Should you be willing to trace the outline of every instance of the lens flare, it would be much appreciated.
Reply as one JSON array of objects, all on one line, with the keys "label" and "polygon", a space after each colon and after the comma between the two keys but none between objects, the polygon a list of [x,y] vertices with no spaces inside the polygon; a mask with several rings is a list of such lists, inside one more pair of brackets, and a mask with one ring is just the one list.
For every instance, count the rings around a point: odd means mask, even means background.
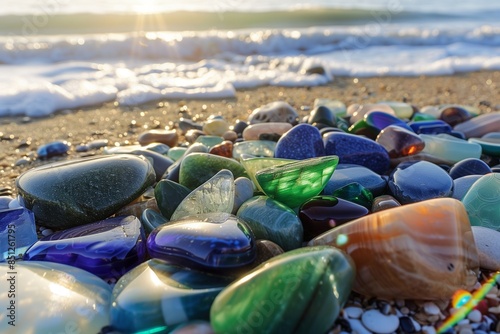
[{"label": "lens flare", "polygon": [[462,307],[463,306],[472,298],[472,294],[470,292],[463,290],[459,290],[453,295],[452,300],[452,306],[457,309]]}]

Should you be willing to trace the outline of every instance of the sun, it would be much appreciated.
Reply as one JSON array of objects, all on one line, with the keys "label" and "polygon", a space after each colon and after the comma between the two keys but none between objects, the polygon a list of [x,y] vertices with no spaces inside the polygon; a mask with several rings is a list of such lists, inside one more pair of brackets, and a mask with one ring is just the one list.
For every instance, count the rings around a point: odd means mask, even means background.
[{"label": "sun", "polygon": [[157,13],[159,8],[159,5],[158,0],[143,0],[134,5],[133,7],[133,11],[138,14],[150,14]]}]

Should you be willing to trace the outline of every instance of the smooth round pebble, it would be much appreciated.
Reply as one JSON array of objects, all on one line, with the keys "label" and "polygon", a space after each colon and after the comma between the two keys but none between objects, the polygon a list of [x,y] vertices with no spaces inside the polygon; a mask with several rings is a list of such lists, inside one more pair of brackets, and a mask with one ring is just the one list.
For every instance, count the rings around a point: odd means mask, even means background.
[{"label": "smooth round pebble", "polygon": [[479,256],[479,260],[481,268],[492,270],[500,270],[500,232],[486,227],[478,226],[472,226],[472,231]]},{"label": "smooth round pebble", "polygon": [[40,233],[44,236],[48,236],[54,233],[51,229],[45,228],[47,229],[45,229]]},{"label": "smooth round pebble", "polygon": [[395,315],[384,315],[379,311],[375,309],[371,309],[363,313],[361,320],[364,326],[371,331],[376,333],[383,334],[387,333],[388,334],[396,331],[399,326],[399,318]]},{"label": "smooth round pebble", "polygon": [[344,313],[350,318],[354,319],[358,319],[362,316],[363,312],[363,309],[358,307],[348,307],[344,308]]},{"label": "smooth round pebble", "polygon": [[440,310],[438,306],[432,302],[428,302],[424,303],[424,310],[426,314],[431,315],[438,315],[440,312]]},{"label": "smooth round pebble", "polygon": [[481,322],[482,318],[482,315],[480,311],[475,309],[470,312],[467,317],[471,322],[477,323]]}]

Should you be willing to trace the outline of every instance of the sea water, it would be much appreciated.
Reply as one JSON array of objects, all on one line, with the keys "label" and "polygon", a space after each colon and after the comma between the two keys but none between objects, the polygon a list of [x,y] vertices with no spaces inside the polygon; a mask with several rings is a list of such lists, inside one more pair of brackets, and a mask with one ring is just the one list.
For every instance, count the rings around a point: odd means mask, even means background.
[{"label": "sea water", "polygon": [[500,69],[500,1],[469,0],[463,1],[441,0],[366,0],[362,1],[316,0],[301,2],[286,0],[275,2],[260,0],[188,0],[178,1],[152,0],[42,0],[2,0],[0,11],[0,116],[17,115],[42,116],[64,109],[95,105],[113,101],[126,106],[162,99],[233,98],[236,90],[269,85],[295,87],[322,85],[332,81],[336,75],[356,77],[388,76],[447,75],[462,72]]}]

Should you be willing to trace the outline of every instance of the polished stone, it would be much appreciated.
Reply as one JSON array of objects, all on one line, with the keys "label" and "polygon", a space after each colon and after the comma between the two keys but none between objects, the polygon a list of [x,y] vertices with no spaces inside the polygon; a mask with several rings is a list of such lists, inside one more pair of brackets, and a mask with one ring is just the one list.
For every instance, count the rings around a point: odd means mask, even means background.
[{"label": "polished stone", "polygon": [[172,215],[178,206],[191,191],[191,190],[180,184],[169,180],[161,180],[156,186],[154,192],[158,207],[163,216],[170,220]]},{"label": "polished stone", "polygon": [[453,179],[441,167],[426,161],[420,161],[416,162],[406,162],[398,165],[391,174],[388,183],[391,194],[402,204],[406,204],[434,198],[451,196],[453,188]]},{"label": "polished stone", "polygon": [[347,109],[345,103],[341,101],[337,100],[330,99],[324,98],[317,98],[314,100],[313,107],[317,108],[321,106],[327,107],[330,111],[332,113],[337,117],[343,117],[346,113]]},{"label": "polished stone", "polygon": [[371,212],[376,212],[393,208],[401,206],[401,204],[393,197],[389,195],[382,195],[374,198],[372,203]]},{"label": "polished stone", "polygon": [[245,202],[237,212],[237,216],[247,223],[253,232],[256,239],[265,239],[274,242],[286,251],[301,247],[303,239],[303,227],[300,220],[292,209],[266,196],[256,196]]},{"label": "polished stone", "polygon": [[140,265],[122,277],[114,287],[111,300],[110,321],[114,329],[127,333],[147,332],[152,333],[164,333],[169,332],[177,326],[192,320],[209,320],[209,312],[213,301],[223,288],[230,283],[231,279],[226,276],[219,276],[169,264],[159,260],[153,259]]},{"label": "polished stone", "polygon": [[462,199],[469,190],[474,183],[480,178],[483,176],[481,175],[468,175],[453,180],[454,185],[453,186],[453,192],[452,197],[458,200],[462,200]]},{"label": "polished stone", "polygon": [[210,312],[210,318],[213,329],[218,333],[326,333],[333,325],[349,295],[355,272],[352,262],[348,256],[333,247],[306,247],[297,250],[291,251],[273,258],[227,287],[216,297]]},{"label": "polished stone", "polygon": [[200,143],[210,148],[217,145],[221,144],[223,142],[223,138],[219,136],[200,135],[200,136],[197,137],[195,141],[196,143]]},{"label": "polished stone", "polygon": [[387,151],[390,158],[395,158],[414,155],[422,151],[425,146],[425,142],[417,135],[413,132],[396,125],[390,125],[383,129],[378,135],[376,139],[376,142],[383,146]]},{"label": "polished stone", "polygon": [[500,138],[486,138],[482,137],[484,138],[471,138],[470,137],[469,142],[473,143],[478,144],[480,145],[482,149],[482,153],[488,155],[498,157],[500,156]]},{"label": "polished stone", "polygon": [[493,271],[500,271],[500,232],[492,229],[480,226],[472,226],[472,230],[474,237],[475,242],[478,250],[480,266],[481,268]]},{"label": "polished stone", "polygon": [[[336,113],[326,106],[322,105],[315,107],[310,113],[309,117],[308,118],[308,123],[311,124],[319,123],[324,124],[328,126],[335,127],[336,125]],[[344,107],[345,109],[345,104]]]},{"label": "polished stone", "polygon": [[259,123],[251,125],[245,128],[242,135],[245,141],[254,140],[258,140],[262,134],[277,134],[280,136],[292,129],[292,125],[290,123],[282,122],[269,122],[267,123]]},{"label": "polished stone", "polygon": [[384,112],[395,116],[396,115],[393,109],[389,105],[382,103],[376,104],[366,104],[362,105],[356,104],[350,105],[347,109],[347,115],[351,116],[349,120],[351,124],[353,124],[364,118],[366,114],[376,111],[379,112]]},{"label": "polished stone", "polygon": [[298,115],[295,109],[285,102],[281,101],[275,101],[262,106],[254,110],[248,118],[248,122],[252,124],[270,122],[285,122],[293,124],[298,119]]},{"label": "polished stone", "polygon": [[386,150],[380,145],[374,141],[369,139],[350,134],[337,132],[327,133],[324,137],[325,149],[325,155],[337,155],[340,163],[346,164],[356,164],[364,166],[379,174],[386,172],[389,168],[389,156]]},{"label": "polished stone", "polygon": [[445,122],[451,126],[454,126],[460,123],[462,123],[470,119],[472,116],[467,110],[459,106],[446,106],[440,110],[440,114],[439,119]]},{"label": "polished stone", "polygon": [[325,155],[325,151],[322,138],[318,129],[309,124],[303,123],[294,127],[282,136],[277,143],[274,155],[277,158],[301,160],[323,156]]},{"label": "polished stone", "polygon": [[470,290],[476,284],[479,265],[477,253],[467,214],[461,202],[450,198],[442,198],[424,201],[374,213],[337,227],[311,240],[310,245],[329,245],[340,248],[352,257],[356,265],[357,273],[353,289],[362,295],[391,299],[414,299],[425,300],[448,299],[459,289]]},{"label": "polished stone", "polygon": [[471,225],[485,227],[500,231],[500,173],[491,173],[481,177],[481,178],[474,183],[463,198],[462,201],[468,213]]},{"label": "polished stone", "polygon": [[256,180],[266,195],[292,208],[298,206],[308,199],[319,194],[323,189],[333,173],[338,163],[338,156],[328,156],[303,160],[265,169],[259,170],[255,175]]},{"label": "polished stone", "polygon": [[216,145],[210,148],[209,153],[212,154],[228,158],[232,158],[233,156],[233,143],[230,141],[225,140],[220,144]]},{"label": "polished stone", "polygon": [[207,181],[221,170],[226,169],[230,170],[235,178],[247,176],[245,170],[241,164],[236,161],[236,160],[206,153],[191,153],[183,158],[180,168],[179,179],[179,183],[190,189],[194,189],[198,187],[202,184]]},{"label": "polished stone", "polygon": [[444,133],[449,133],[452,131],[452,127],[444,121],[438,120],[434,120],[432,121],[413,121],[407,124],[413,129],[413,131],[418,134],[423,134],[432,135]]},{"label": "polished stone", "polygon": [[233,210],[230,212],[235,215],[243,203],[253,197],[255,185],[249,178],[243,177],[235,179],[234,184],[235,189],[234,198]]},{"label": "polished stone", "polygon": [[217,119],[213,119],[207,120],[204,124],[202,129],[207,135],[216,136],[222,137],[222,136],[225,132],[229,130],[229,124],[223,119]]},{"label": "polished stone", "polygon": [[370,190],[364,187],[360,184],[356,182],[353,182],[335,190],[332,195],[339,198],[361,205],[369,210],[372,206],[373,199],[373,195]]},{"label": "polished stone", "polygon": [[398,126],[405,129],[409,131],[413,131],[406,123],[397,117],[393,115],[383,112],[378,111],[374,111],[364,115],[364,119],[367,125],[372,127],[378,130],[379,132],[389,126]]},{"label": "polished stone", "polygon": [[354,182],[358,183],[370,191],[375,196],[384,194],[387,186],[387,181],[378,174],[367,168],[359,165],[349,164],[338,164],[332,176],[323,190],[323,194],[330,195],[336,190]]},{"label": "polished stone", "polygon": [[155,172],[156,180],[159,181],[167,170],[175,162],[167,156],[161,154],[150,150],[138,149],[139,150],[134,150],[130,153],[132,154],[146,157],[151,163]]},{"label": "polished stone", "polygon": [[276,142],[267,140],[255,140],[251,141],[245,141],[239,142],[234,144],[233,149],[233,158],[241,160],[241,156],[245,154],[246,155],[251,155],[257,157],[273,157],[275,152]]},{"label": "polished stone", "polygon": [[235,190],[233,174],[229,170],[223,169],[211,178],[187,195],[172,214],[171,220],[178,220],[187,216],[209,213],[231,213],[233,209],[235,194]]},{"label": "polished stone", "polygon": [[37,150],[37,154],[38,158],[44,159],[46,158],[50,158],[54,156],[65,155],[69,150],[71,146],[72,145],[65,141],[53,141],[55,142],[48,143],[40,146]]},{"label": "polished stone", "polygon": [[16,208],[12,209],[0,210],[0,262],[2,262],[16,258],[20,255],[24,254],[25,251],[38,240],[37,236],[34,216],[32,212],[24,208]]},{"label": "polished stone", "polygon": [[112,218],[94,223],[59,231],[42,238],[29,248],[24,257],[24,261],[47,261],[70,265],[86,270],[104,279],[118,279],[125,273],[144,261],[146,257],[145,235],[140,222],[135,216],[124,216]]},{"label": "polished stone", "polygon": [[169,263],[194,268],[213,270],[221,270],[239,268],[255,261],[255,243],[253,233],[243,220],[230,214],[224,213],[208,213],[170,222],[170,224],[163,225],[154,230],[149,236],[147,242],[148,251],[151,257],[163,260]]},{"label": "polished stone", "polygon": [[331,196],[315,196],[304,203],[300,206],[298,214],[304,230],[304,241],[308,241],[317,236],[337,226],[339,226],[347,222],[361,217],[369,213],[369,210],[362,206],[342,199]]},{"label": "polished stone", "polygon": [[178,141],[178,135],[176,130],[149,130],[142,133],[138,136],[138,141],[140,145],[144,146],[153,143],[162,143],[168,145],[169,147],[173,147],[177,145]]},{"label": "polished stone", "polygon": [[[70,332],[89,333],[98,333],[101,328],[109,324],[109,312],[111,293],[111,289],[108,284],[96,276],[84,270],[70,266],[51,262],[28,262],[20,262],[16,263],[15,296],[8,297],[15,301],[15,327],[7,323],[12,320],[5,309],[0,313],[0,332],[5,334],[34,333],[66,333]],[[7,308],[8,294],[11,284],[8,264],[1,263],[0,268],[0,295],[5,304],[3,308]]]},{"label": "polished stone", "polygon": [[169,222],[169,220],[159,213],[151,209],[145,209],[142,213],[140,217],[141,222],[146,235],[146,236],[150,234],[153,230],[159,226]]},{"label": "polished stone", "polygon": [[449,162],[455,163],[468,158],[480,158],[481,154],[481,146],[478,144],[469,142],[452,136],[447,134],[442,134],[438,135],[419,135],[425,141],[425,147],[421,153],[427,153]]},{"label": "polished stone", "polygon": [[460,161],[453,165],[449,171],[449,174],[454,180],[461,177],[471,175],[484,175],[492,172],[490,167],[483,161],[479,159],[475,158],[469,158]]},{"label": "polished stone", "polygon": [[58,228],[67,228],[93,222],[107,218],[118,210],[138,197],[155,182],[155,175],[151,164],[142,158],[131,155],[114,155],[108,156],[55,163],[42,166],[32,169],[22,174],[16,181],[17,188],[27,208],[33,211],[36,221],[44,226]]},{"label": "polished stone", "polygon": [[287,159],[282,159],[267,157],[257,157],[249,156],[244,154],[241,158],[241,163],[245,169],[249,177],[259,191],[263,192],[255,177],[256,173],[261,170],[272,167],[283,165],[293,162],[295,160]]},{"label": "polished stone", "polygon": [[464,133],[467,138],[476,137],[480,137],[490,132],[498,131],[500,128],[500,112],[489,112],[491,113],[486,113],[473,118],[462,123],[458,124],[453,129]]}]

